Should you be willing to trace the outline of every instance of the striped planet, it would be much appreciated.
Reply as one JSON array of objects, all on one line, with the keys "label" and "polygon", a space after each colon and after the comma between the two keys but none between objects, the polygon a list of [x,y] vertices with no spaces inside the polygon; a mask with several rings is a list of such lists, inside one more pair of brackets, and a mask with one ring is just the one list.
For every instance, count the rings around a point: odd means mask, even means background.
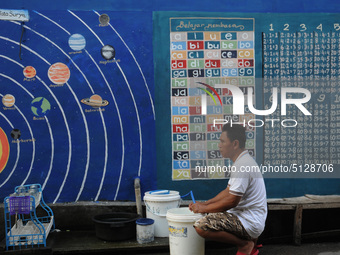
[{"label": "striped planet", "polygon": [[86,41],[84,37],[80,34],[74,34],[72,35],[71,35],[68,41],[70,48],[75,51],[79,51],[85,48],[86,44]]},{"label": "striped planet", "polygon": [[50,67],[48,71],[48,76],[51,81],[56,84],[63,84],[67,82],[69,80],[70,76],[70,71],[67,65],[59,62],[57,63],[56,63],[51,66]]},{"label": "striped planet", "polygon": [[15,98],[14,96],[10,94],[7,94],[3,96],[2,101],[3,105],[7,107],[12,107],[15,103]]},{"label": "striped planet", "polygon": [[0,128],[0,173],[3,171],[7,164],[9,156],[10,150],[10,148],[7,136],[5,132],[4,132],[2,128]]},{"label": "striped planet", "polygon": [[36,72],[35,68],[31,66],[28,66],[24,68],[23,73],[26,78],[34,78],[36,76]]}]

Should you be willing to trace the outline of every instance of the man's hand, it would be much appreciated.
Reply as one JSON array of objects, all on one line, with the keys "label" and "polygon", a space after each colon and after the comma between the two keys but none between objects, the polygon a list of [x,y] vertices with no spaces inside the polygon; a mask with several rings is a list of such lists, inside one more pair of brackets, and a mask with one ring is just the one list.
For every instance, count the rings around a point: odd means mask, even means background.
[{"label": "man's hand", "polygon": [[205,213],[205,209],[206,205],[205,205],[201,202],[197,202],[195,203],[191,203],[189,206],[189,208],[192,212],[197,213]]},{"label": "man's hand", "polygon": [[192,206],[195,204],[202,204],[205,202],[201,202],[197,201],[196,203],[191,202],[189,205],[189,210],[193,211],[192,210]]},{"label": "man's hand", "polygon": [[229,186],[228,188],[220,192],[218,195],[211,199],[207,201],[203,202],[190,203],[189,208],[192,212],[197,213],[213,213],[226,211],[237,206],[240,201],[242,197],[243,196],[240,196],[234,195],[229,192]]}]

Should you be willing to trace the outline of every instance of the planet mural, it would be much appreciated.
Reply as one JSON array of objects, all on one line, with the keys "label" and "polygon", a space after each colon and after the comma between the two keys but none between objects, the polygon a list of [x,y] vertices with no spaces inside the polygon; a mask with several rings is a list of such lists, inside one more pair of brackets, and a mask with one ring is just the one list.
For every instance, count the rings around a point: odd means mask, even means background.
[{"label": "planet mural", "polygon": [[12,107],[15,103],[15,98],[14,96],[10,94],[7,94],[3,96],[2,101],[3,105],[6,107]]},{"label": "planet mural", "polygon": [[85,48],[86,44],[86,41],[83,35],[79,34],[75,34],[71,35],[68,41],[68,43],[71,49],[75,51],[79,51]]},{"label": "planet mural", "polygon": [[94,108],[107,106],[109,102],[107,100],[103,100],[101,96],[95,94],[96,95],[92,95],[90,98],[82,99],[81,102],[87,105],[94,107]]},{"label": "planet mural", "polygon": [[70,71],[67,65],[59,62],[50,66],[50,67],[48,71],[48,76],[51,81],[56,84],[63,84],[67,82],[69,80],[70,76]]},{"label": "planet mural", "polygon": [[103,46],[101,50],[101,54],[104,59],[109,60],[113,59],[115,56],[115,50],[113,46],[109,45],[104,45],[106,46]]},{"label": "planet mural", "polygon": [[9,156],[10,150],[10,148],[6,133],[4,131],[1,127],[0,129],[0,173],[3,171],[7,164]]},{"label": "planet mural", "polygon": [[108,15],[107,14],[103,14],[99,16],[99,21],[101,25],[107,25],[109,23],[110,19]]},{"label": "planet mural", "polygon": [[36,76],[36,72],[35,68],[31,66],[28,66],[24,68],[23,73],[26,78],[34,78]]},{"label": "planet mural", "polygon": [[38,116],[39,117],[43,117],[47,115],[51,108],[51,106],[49,102],[46,98],[42,97],[38,97],[38,98],[33,99],[31,103],[31,109],[34,115]]}]

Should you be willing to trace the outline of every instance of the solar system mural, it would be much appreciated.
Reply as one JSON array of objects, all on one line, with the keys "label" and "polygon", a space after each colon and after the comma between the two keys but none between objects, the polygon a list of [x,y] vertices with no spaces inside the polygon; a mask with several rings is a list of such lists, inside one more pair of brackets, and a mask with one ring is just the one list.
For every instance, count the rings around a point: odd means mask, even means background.
[{"label": "solar system mural", "polygon": [[92,11],[30,11],[30,21],[23,23],[16,21],[0,20],[0,104],[0,200],[10,194],[15,186],[34,183],[41,183],[46,201],[52,203],[63,202],[111,200],[134,200],[133,179],[140,176],[143,190],[155,189],[154,177],[156,173],[155,142],[155,124],[152,43],[152,16],[139,13]]}]

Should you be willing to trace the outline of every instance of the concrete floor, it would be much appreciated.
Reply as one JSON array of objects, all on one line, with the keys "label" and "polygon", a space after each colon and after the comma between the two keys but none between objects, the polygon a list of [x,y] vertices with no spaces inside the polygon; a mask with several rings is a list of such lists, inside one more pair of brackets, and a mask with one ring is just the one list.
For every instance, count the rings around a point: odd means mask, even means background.
[{"label": "concrete floor", "polygon": [[[146,244],[139,244],[133,239],[128,241],[116,242],[109,242],[98,239],[93,231],[63,231],[61,232],[55,232],[50,234],[47,240],[47,247],[43,248],[31,249],[18,251],[8,251],[0,250],[0,254],[70,254],[74,255],[79,254],[130,254],[139,255],[143,254],[156,255],[169,255],[169,242],[168,238],[155,238],[154,242]],[[300,246],[296,246],[287,244],[270,244],[264,245],[260,252],[261,255],[340,255],[340,237],[339,239],[331,242],[309,243],[304,243]],[[212,242],[206,242],[205,255],[218,255],[222,254],[227,255],[236,255],[236,248],[234,247]],[[4,248],[4,240],[0,245]]]}]

